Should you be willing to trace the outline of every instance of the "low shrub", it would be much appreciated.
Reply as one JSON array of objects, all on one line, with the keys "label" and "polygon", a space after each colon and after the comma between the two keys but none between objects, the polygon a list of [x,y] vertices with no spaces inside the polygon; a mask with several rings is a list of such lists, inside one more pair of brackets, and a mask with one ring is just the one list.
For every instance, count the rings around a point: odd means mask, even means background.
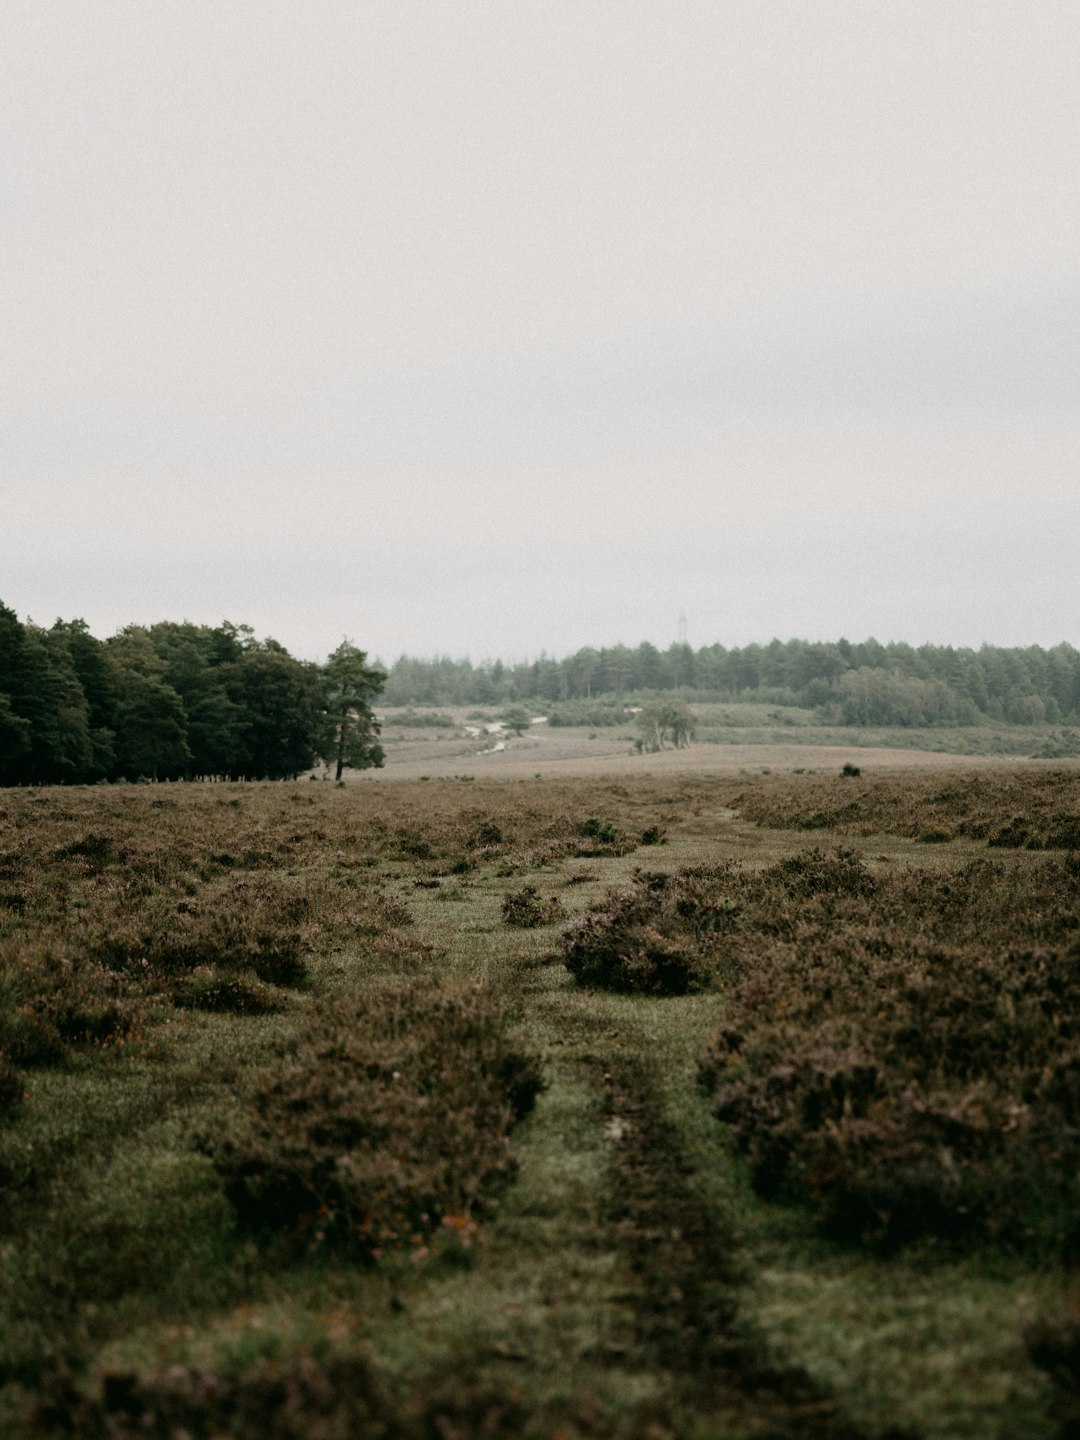
[{"label": "low shrub", "polygon": [[1067,859],[1011,866],[984,861],[930,874],[871,875],[851,854],[811,855],[724,881],[722,894],[734,894],[741,910],[723,951],[730,984],[725,1020],[701,1066],[702,1078],[747,1160],[759,1194],[808,1203],[832,1234],[890,1246],[930,1234],[950,1241],[985,1240],[1046,1255],[1080,1254],[1080,941],[1076,937],[1077,868]]},{"label": "low shrub", "polygon": [[556,896],[543,900],[535,886],[525,885],[518,891],[504,896],[501,909],[502,919],[505,924],[522,928],[534,928],[566,919],[566,910]]},{"label": "low shrub", "polygon": [[268,987],[245,979],[235,973],[223,972],[209,966],[199,966],[180,979],[171,989],[171,999],[175,1006],[213,1012],[255,1015],[270,1013],[281,1008],[280,1003]]},{"label": "low shrub", "polygon": [[385,1250],[434,1246],[445,1216],[483,1215],[492,1189],[514,1171],[506,1139],[514,1122],[530,1108],[541,1086],[538,1066],[508,1036],[503,1007],[485,989],[458,989],[417,980],[387,986],[376,998],[320,1008],[291,1052],[259,1077],[218,1134],[200,1136],[199,1146],[211,1156],[242,1225],[253,1232],[319,1243],[341,1242],[377,1259]]},{"label": "low shrub", "polygon": [[583,727],[612,727],[627,723],[632,717],[632,712],[619,702],[599,702],[581,700],[564,702],[548,707],[547,720],[552,727],[578,726]]},{"label": "low shrub", "polygon": [[470,849],[494,850],[503,845],[505,838],[503,827],[493,818],[488,818],[479,822],[471,831],[467,840],[467,844]]},{"label": "low shrub", "polygon": [[538,1414],[536,1403],[528,1404],[520,1386],[481,1380],[451,1362],[397,1394],[381,1379],[366,1351],[328,1343],[320,1336],[312,1346],[294,1347],[252,1359],[231,1358],[216,1367],[188,1362],[146,1373],[116,1368],[100,1372],[89,1387],[77,1385],[68,1370],[54,1371],[23,1406],[23,1433],[46,1440],[182,1440],[410,1440],[517,1440],[520,1436],[571,1434],[570,1421],[581,1420],[572,1433],[597,1435],[595,1407],[583,1398],[570,1414]]},{"label": "low shrub", "polygon": [[725,896],[712,905],[699,904],[702,886],[730,873],[730,867],[685,870],[676,876],[638,872],[635,891],[611,893],[602,907],[587,913],[565,930],[562,939],[565,966],[580,984],[622,992],[664,995],[684,994],[706,988],[716,971],[717,942],[736,908]]},{"label": "low shrub", "polygon": [[891,834],[915,838],[931,832],[947,839],[983,840],[997,847],[1042,850],[1080,849],[1080,769],[981,770],[972,774],[881,775],[870,777],[849,773],[859,767],[852,766],[836,777],[807,775],[765,778],[733,795],[731,802],[744,818],[770,827],[788,830],[826,829],[843,834]]},{"label": "low shrub", "polygon": [[90,959],[118,973],[143,967],[167,979],[207,965],[240,972],[250,971],[269,983],[294,986],[306,977],[305,951],[310,947],[305,927],[313,919],[311,900],[300,891],[282,886],[270,877],[254,879],[237,877],[195,899],[183,898],[170,906],[167,895],[159,894],[146,903],[137,895],[122,894],[110,905],[99,906],[68,923],[70,941]]},{"label": "low shrub", "polygon": [[143,1013],[139,995],[133,994],[123,980],[104,966],[46,942],[0,941],[0,1051],[18,1066],[50,1066],[60,1061],[71,1046],[110,1042],[138,1027]]},{"label": "low shrub", "polygon": [[386,727],[455,729],[457,723],[453,717],[441,712],[406,710],[405,711],[386,715],[381,718],[381,724]]},{"label": "low shrub", "polygon": [[275,1356],[213,1369],[204,1366],[178,1365],[144,1376],[134,1371],[110,1370],[98,1377],[96,1388],[88,1394],[65,1372],[52,1376],[47,1389],[30,1399],[24,1422],[30,1434],[52,1437],[76,1437],[80,1440],[136,1440],[143,1436],[200,1437],[232,1436],[239,1440],[341,1440],[345,1437],[387,1436],[390,1406],[366,1355],[331,1352],[318,1358],[305,1350],[283,1357]]},{"label": "low shrub", "polygon": [[591,817],[582,822],[580,829],[583,836],[594,837],[603,843],[613,845],[618,843],[619,837],[617,829],[612,822]]}]

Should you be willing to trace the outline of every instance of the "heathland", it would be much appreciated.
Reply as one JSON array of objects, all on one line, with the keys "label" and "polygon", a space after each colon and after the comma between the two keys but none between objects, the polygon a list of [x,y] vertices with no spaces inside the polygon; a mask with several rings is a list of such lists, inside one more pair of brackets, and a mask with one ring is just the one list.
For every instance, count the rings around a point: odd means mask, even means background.
[{"label": "heathland", "polygon": [[0,790],[0,1432],[17,1437],[409,1437],[553,1437],[1057,1436],[1080,1421],[1080,1188],[1080,765],[855,748],[826,733],[803,745],[719,743],[644,755],[588,729],[534,727],[500,740],[463,715],[384,728],[388,768],[333,782],[57,786]]}]

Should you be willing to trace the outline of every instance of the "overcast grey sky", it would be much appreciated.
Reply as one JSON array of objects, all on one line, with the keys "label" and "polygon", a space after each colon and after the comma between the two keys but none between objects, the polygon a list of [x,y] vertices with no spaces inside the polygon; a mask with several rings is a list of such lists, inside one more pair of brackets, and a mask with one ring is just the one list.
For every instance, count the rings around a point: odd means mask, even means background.
[{"label": "overcast grey sky", "polygon": [[971,644],[1080,643],[1080,251],[1080,7],[1075,0],[189,0],[4,0],[0,23],[0,600],[39,623],[82,615],[99,636],[131,621],[235,619],[319,659],[346,634],[388,662],[400,653],[524,657],[622,641],[670,643],[683,610],[694,646],[796,636]]}]

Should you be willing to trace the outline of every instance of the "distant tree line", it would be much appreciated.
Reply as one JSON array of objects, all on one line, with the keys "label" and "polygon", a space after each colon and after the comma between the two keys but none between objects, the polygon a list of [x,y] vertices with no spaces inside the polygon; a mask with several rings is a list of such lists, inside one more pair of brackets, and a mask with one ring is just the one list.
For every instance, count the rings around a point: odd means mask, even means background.
[{"label": "distant tree line", "polygon": [[859,726],[954,726],[990,720],[1023,724],[1080,722],[1080,653],[1073,646],[975,649],[841,640],[834,642],[780,641],[729,648],[716,644],[696,649],[677,643],[662,651],[652,644],[582,649],[562,661],[543,655],[536,661],[506,665],[500,660],[475,666],[468,660],[401,658],[390,667],[384,698],[386,705],[491,705],[525,703],[537,708],[610,699],[635,700],[676,692],[687,701],[754,701],[813,709],[825,723]]},{"label": "distant tree line", "polygon": [[351,641],[343,641],[324,666],[298,660],[274,639],[257,640],[250,626],[225,622],[215,627],[173,622],[127,626],[104,642],[94,637],[82,620],[58,621],[49,629],[21,622],[13,611],[0,603],[0,785],[152,779],[283,779],[306,772],[320,760],[337,770],[382,764],[379,728],[369,704],[386,678]]}]

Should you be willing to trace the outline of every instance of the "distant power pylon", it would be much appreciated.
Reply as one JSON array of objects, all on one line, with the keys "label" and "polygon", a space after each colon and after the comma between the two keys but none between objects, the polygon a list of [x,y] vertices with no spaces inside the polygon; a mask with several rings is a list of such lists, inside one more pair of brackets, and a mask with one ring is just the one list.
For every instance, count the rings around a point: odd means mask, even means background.
[{"label": "distant power pylon", "polygon": [[685,611],[680,611],[678,618],[678,642],[680,646],[684,646],[688,644],[688,626],[687,617]]}]

